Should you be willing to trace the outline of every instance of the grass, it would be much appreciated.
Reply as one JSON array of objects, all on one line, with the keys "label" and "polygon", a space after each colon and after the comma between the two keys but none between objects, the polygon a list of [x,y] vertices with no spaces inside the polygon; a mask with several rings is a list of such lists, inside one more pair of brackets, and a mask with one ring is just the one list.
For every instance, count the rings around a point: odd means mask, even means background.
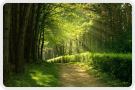
[{"label": "grass", "polygon": [[26,65],[28,66],[24,68],[26,68],[24,73],[22,74],[18,74],[12,73],[10,79],[8,79],[5,83],[4,81],[4,86],[9,87],[58,87],[60,86],[58,80],[57,81],[58,77],[58,67],[56,65],[48,63],[33,63],[28,65]]},{"label": "grass", "polygon": [[93,67],[93,65],[88,65],[84,63],[78,62],[71,62],[69,63],[77,65],[81,67],[85,70],[91,75],[92,75],[97,78],[98,78],[98,80],[106,84],[111,87],[129,87],[131,84],[127,82],[123,82],[116,78],[114,77],[116,76],[112,76],[104,72],[103,71]]}]

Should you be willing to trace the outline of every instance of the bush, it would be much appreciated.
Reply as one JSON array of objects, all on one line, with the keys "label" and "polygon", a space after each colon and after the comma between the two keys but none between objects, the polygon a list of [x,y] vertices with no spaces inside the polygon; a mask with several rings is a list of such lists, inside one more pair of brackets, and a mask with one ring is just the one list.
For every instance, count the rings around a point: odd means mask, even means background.
[{"label": "bush", "polygon": [[92,61],[93,61],[94,66],[99,68],[100,69],[101,69],[106,72],[112,75],[116,75],[114,76],[122,80],[123,81],[132,82],[132,55],[130,54],[95,54],[93,57]]}]

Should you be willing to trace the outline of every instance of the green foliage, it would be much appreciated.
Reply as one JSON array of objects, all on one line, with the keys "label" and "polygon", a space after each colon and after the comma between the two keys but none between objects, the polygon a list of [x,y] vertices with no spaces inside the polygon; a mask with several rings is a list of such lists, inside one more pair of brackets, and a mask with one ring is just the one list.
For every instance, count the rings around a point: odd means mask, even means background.
[{"label": "green foliage", "polygon": [[39,65],[39,62],[41,62],[42,61],[37,60],[40,61],[37,63],[33,63],[28,66],[23,74],[16,74],[14,73],[12,74],[10,79],[9,79],[5,82],[4,83],[5,86],[8,87],[58,87],[60,86],[57,79],[58,79],[58,67],[56,65],[47,63],[45,62],[41,64],[41,63]]},{"label": "green foliage", "polygon": [[111,75],[113,75],[123,81],[132,82],[132,55],[130,54],[95,54],[93,57],[93,65],[94,65],[99,68]]}]

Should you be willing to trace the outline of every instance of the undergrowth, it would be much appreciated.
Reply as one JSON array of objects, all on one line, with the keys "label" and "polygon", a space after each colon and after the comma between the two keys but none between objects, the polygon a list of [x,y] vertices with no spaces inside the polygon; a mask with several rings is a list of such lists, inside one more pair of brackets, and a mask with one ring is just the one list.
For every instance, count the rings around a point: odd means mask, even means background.
[{"label": "undergrowth", "polygon": [[32,63],[26,66],[25,68],[25,72],[22,74],[14,74],[16,73],[12,72],[10,79],[6,80],[6,82],[4,82],[4,86],[9,87],[58,87],[60,86],[57,79],[58,79],[58,67],[56,65],[45,62],[44,63],[40,63],[40,60],[35,63]]}]

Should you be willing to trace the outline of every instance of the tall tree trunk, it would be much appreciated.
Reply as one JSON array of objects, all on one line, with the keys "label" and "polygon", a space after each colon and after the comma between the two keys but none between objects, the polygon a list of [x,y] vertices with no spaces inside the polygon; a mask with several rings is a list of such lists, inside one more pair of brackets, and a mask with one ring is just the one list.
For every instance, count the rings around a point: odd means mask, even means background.
[{"label": "tall tree trunk", "polygon": [[9,46],[10,50],[9,48],[10,52],[9,55],[10,53],[10,60],[11,64],[14,64],[15,62],[14,47],[13,46],[13,4],[10,4],[11,15],[10,16],[10,34],[9,38],[10,36],[9,41]]},{"label": "tall tree trunk", "polygon": [[76,50],[78,54],[79,52],[79,50],[78,39],[76,35]]},{"label": "tall tree trunk", "polygon": [[57,53],[57,56],[60,56],[57,44],[55,44]]},{"label": "tall tree trunk", "polygon": [[42,40],[41,51],[41,59],[43,59],[43,55],[42,57],[43,54],[43,50],[44,40],[44,27],[43,29],[43,35]]},{"label": "tall tree trunk", "polygon": [[62,55],[65,55],[64,43],[64,40],[62,40],[62,45],[63,43],[62,48]]},{"label": "tall tree trunk", "polygon": [[33,39],[34,35],[34,31],[35,21],[36,16],[35,18],[36,14],[36,3],[34,3],[32,8],[32,12],[31,16],[32,14],[31,19],[32,17],[30,25],[31,26],[30,29],[30,35],[28,49],[28,56],[27,61],[30,62],[30,59],[33,59],[33,50],[34,44],[33,43],[34,37]]},{"label": "tall tree trunk", "polygon": [[25,47],[24,53],[24,57],[27,63],[28,62],[29,64],[30,60],[30,56],[31,44],[32,32],[31,27],[32,29],[32,24],[31,23],[33,22],[31,22],[33,18],[32,17],[34,13],[32,13],[34,8],[33,5],[32,3],[30,12],[29,16],[28,25],[26,31],[25,39],[24,43],[25,41],[24,47],[25,45],[24,49]]},{"label": "tall tree trunk", "polygon": [[92,48],[91,40],[92,42],[91,38],[91,34],[89,32],[89,45],[90,43],[89,47],[90,45],[89,49],[90,53],[92,49],[91,46]]},{"label": "tall tree trunk", "polygon": [[72,39],[70,39],[70,43],[69,54],[70,56],[72,53]]},{"label": "tall tree trunk", "polygon": [[38,7],[37,15],[36,19],[35,30],[34,43],[34,48],[33,55],[34,53],[33,58],[34,62],[38,61],[37,60],[37,47],[38,37],[38,33],[37,29],[38,29],[39,20],[40,16],[41,4],[39,2]]},{"label": "tall tree trunk", "polygon": [[42,31],[40,31],[40,35],[38,47],[38,59],[42,59],[41,58],[40,52],[41,48],[40,44],[41,36]]},{"label": "tall tree trunk", "polygon": [[10,4],[6,3],[3,8],[3,77],[4,79],[9,77],[10,74],[8,62],[9,60],[8,61],[9,57],[9,39],[10,25],[10,12],[9,7],[10,9]]},{"label": "tall tree trunk", "polygon": [[12,41],[13,47],[12,45],[13,52],[12,57],[14,61],[15,64],[16,56],[16,42],[17,38],[16,31],[16,23],[17,25],[16,20],[16,4],[12,4]]},{"label": "tall tree trunk", "polygon": [[26,4],[24,11],[25,12],[23,20],[24,21],[20,21],[21,24],[22,22],[22,26],[19,31],[18,39],[17,44],[18,42],[17,46],[18,44],[17,49],[17,56],[16,63],[15,67],[16,73],[20,73],[24,72],[24,39],[26,31],[27,24],[30,10],[31,4],[29,3],[30,4]]},{"label": "tall tree trunk", "polygon": [[[42,12],[44,13],[42,21],[42,25],[41,26],[42,28],[41,29],[43,33],[42,39],[41,52],[41,57],[39,58],[43,59],[43,52],[44,40],[44,32],[45,28],[44,30],[45,25],[45,21],[46,15],[48,13]],[[45,6],[43,6],[43,12],[45,10]]]}]

